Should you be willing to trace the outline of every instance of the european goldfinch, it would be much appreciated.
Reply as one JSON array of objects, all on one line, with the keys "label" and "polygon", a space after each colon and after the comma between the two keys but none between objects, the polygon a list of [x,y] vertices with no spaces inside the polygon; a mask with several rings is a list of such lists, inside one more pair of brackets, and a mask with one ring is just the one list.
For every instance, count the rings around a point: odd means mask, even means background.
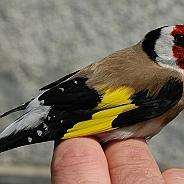
[{"label": "european goldfinch", "polygon": [[2,117],[14,112],[25,109],[25,113],[5,129],[0,135],[0,152],[25,145],[54,140],[61,140],[83,136],[94,135],[104,142],[116,139],[124,139],[133,137],[150,138],[156,134],[182,111],[184,107],[183,101],[184,99],[183,91],[184,69],[184,25],[178,25],[174,26],[165,26],[149,32],[145,36],[139,43],[131,47],[116,52],[99,61],[95,62],[80,70],[63,77],[56,81],[41,88],[42,93],[37,97],[26,103],[1,115]]}]

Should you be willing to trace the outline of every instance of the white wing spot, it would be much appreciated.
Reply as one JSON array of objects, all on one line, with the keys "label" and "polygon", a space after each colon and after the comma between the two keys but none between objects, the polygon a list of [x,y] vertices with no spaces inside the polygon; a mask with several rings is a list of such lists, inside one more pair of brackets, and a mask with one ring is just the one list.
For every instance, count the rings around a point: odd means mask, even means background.
[{"label": "white wing spot", "polygon": [[49,122],[51,118],[51,117],[49,115],[47,118]]},{"label": "white wing spot", "polygon": [[54,118],[57,116],[53,115],[53,119]]},{"label": "white wing spot", "polygon": [[74,83],[77,84],[79,83],[75,80]]},{"label": "white wing spot", "polygon": [[28,137],[28,142],[31,143],[32,142],[32,138],[30,137]]},{"label": "white wing spot", "polygon": [[40,105],[44,105],[44,100],[41,100],[40,103]]},{"label": "white wing spot", "polygon": [[59,89],[63,92],[64,92],[64,88],[60,88],[59,86]]},{"label": "white wing spot", "polygon": [[48,127],[44,122],[43,124],[43,128],[47,131],[48,131]]},{"label": "white wing spot", "polygon": [[39,136],[41,136],[43,132],[41,130],[37,130],[38,137]]},{"label": "white wing spot", "polygon": [[63,123],[63,120],[59,121],[62,123]]}]

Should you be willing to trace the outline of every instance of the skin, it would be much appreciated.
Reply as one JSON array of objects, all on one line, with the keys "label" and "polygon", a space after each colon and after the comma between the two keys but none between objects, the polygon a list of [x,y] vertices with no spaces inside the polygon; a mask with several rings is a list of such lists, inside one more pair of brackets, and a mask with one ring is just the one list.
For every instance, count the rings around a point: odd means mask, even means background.
[{"label": "skin", "polygon": [[149,148],[147,144],[144,139],[131,139],[118,141],[114,141],[107,143],[103,147],[99,144],[98,140],[93,137],[83,137],[79,138],[75,138],[56,143],[53,155],[51,167],[51,172],[52,184],[120,184],[156,184],[184,184],[184,169],[170,169],[162,173],[161,173],[157,164],[151,153]]}]

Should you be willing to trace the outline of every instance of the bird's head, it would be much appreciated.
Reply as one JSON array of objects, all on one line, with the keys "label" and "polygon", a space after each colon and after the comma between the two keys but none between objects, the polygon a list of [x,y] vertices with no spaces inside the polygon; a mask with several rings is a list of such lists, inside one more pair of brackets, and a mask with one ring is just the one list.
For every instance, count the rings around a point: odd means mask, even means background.
[{"label": "bird's head", "polygon": [[174,26],[165,26],[154,30],[147,33],[142,41],[142,47],[144,51],[150,58],[160,65],[169,68],[184,70],[184,25],[178,25]]}]

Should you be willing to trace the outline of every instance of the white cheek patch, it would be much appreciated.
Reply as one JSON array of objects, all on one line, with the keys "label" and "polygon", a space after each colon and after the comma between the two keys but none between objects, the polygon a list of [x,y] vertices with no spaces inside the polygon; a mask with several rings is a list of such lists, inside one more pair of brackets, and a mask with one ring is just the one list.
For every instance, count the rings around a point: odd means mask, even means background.
[{"label": "white cheek patch", "polygon": [[171,36],[171,33],[174,28],[174,26],[170,26],[172,27],[164,27],[161,31],[160,37],[159,38],[156,42],[155,47],[155,51],[157,55],[158,55],[156,59],[158,63],[158,64],[167,65],[175,68],[177,67],[176,63],[176,59],[173,54],[173,47],[174,43],[173,40],[173,36]]}]

